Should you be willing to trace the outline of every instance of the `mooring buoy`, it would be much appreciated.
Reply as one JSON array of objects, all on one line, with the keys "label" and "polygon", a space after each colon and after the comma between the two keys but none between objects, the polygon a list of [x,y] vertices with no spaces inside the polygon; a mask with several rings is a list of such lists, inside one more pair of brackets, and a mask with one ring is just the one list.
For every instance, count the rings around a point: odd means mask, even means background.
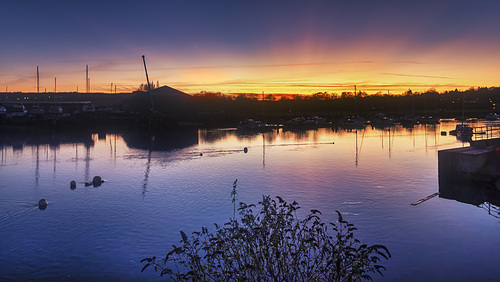
[{"label": "mooring buoy", "polygon": [[48,202],[46,199],[42,199],[40,200],[39,200],[38,204],[38,208],[41,210],[45,210],[47,208]]},{"label": "mooring buoy", "polygon": [[95,187],[97,187],[101,185],[104,181],[100,176],[94,176],[92,181],[92,185]]},{"label": "mooring buoy", "polygon": [[243,149],[244,153],[247,153],[248,152],[248,148],[246,147]]}]

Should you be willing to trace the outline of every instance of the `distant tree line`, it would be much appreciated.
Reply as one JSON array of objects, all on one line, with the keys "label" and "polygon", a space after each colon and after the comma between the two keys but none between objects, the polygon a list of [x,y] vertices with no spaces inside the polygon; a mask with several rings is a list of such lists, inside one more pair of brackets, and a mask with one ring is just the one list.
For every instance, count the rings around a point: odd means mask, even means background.
[{"label": "distant tree line", "polygon": [[219,92],[201,92],[194,95],[203,111],[214,112],[234,113],[240,116],[250,116],[254,118],[286,118],[301,115],[322,115],[331,117],[356,114],[363,115],[370,115],[378,113],[383,113],[391,115],[403,115],[407,114],[422,115],[431,115],[443,117],[455,117],[464,114],[471,117],[478,117],[490,112],[496,112],[500,101],[500,87],[479,87],[468,89],[464,91],[455,90],[439,93],[434,89],[430,89],[424,92],[414,92],[410,89],[401,94],[388,94],[378,93],[369,95],[365,92],[343,92],[339,95],[335,93],[319,92],[312,95],[264,95],[254,94],[226,95]]},{"label": "distant tree line", "polygon": [[[233,126],[242,120],[249,118],[271,122],[276,122],[302,116],[307,117],[320,116],[331,120],[338,119],[346,115],[361,115],[369,118],[378,113],[382,113],[395,117],[411,114],[416,116],[429,115],[443,118],[466,117],[481,117],[491,112],[498,112],[497,108],[500,103],[500,87],[485,87],[471,88],[462,91],[457,89],[439,93],[434,89],[430,89],[424,92],[414,92],[410,89],[400,94],[385,94],[381,92],[369,95],[364,91],[335,93],[319,92],[311,95],[271,94],[224,94],[220,92],[203,91],[193,95],[188,95],[180,91],[164,86],[158,88],[159,82],[151,85],[154,104],[154,111],[174,121],[200,122],[209,126]],[[120,93],[111,95],[103,93],[51,93],[45,96],[41,96],[36,93],[0,93],[0,101],[19,101],[28,102],[40,100],[45,101],[91,101],[97,109],[109,107],[121,109],[127,114],[140,115],[151,115],[151,96],[142,94],[147,93],[148,88],[147,84],[141,84],[138,91],[131,93]]]}]

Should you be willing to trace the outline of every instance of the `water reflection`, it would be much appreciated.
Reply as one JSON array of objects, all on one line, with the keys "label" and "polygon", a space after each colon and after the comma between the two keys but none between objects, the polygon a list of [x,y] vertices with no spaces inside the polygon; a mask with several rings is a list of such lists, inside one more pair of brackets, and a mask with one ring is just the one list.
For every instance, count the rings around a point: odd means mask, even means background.
[{"label": "water reflection", "polygon": [[37,186],[39,184],[40,174],[39,170],[40,166],[40,157],[39,152],[40,146],[38,145],[36,145],[36,162],[35,177],[35,181]]},{"label": "water reflection", "polygon": [[214,143],[220,140],[221,140],[225,139],[228,135],[232,134],[236,131],[233,129],[213,129],[209,130],[200,130],[199,133],[199,139],[206,143]]},{"label": "water reflection", "polygon": [[[89,173],[90,169],[90,160],[91,162],[90,151],[92,145],[93,147],[93,144],[88,143],[84,143],[86,151],[85,156],[85,164],[84,181],[88,181],[90,177]],[[75,150],[77,153],[77,150],[78,146],[75,146]],[[76,158],[76,164],[78,164],[78,158]]]},{"label": "water reflection", "polygon": [[14,151],[18,150],[22,151],[24,146],[37,146],[47,145],[56,148],[63,144],[93,144],[92,134],[88,132],[73,131],[37,132],[35,133],[23,130],[18,130],[14,131],[9,131],[0,133],[0,148],[11,147]]},{"label": "water reflection", "polygon": [[260,136],[264,136],[266,143],[275,143],[279,141],[294,141],[301,142],[305,140],[316,142],[319,140],[319,136],[330,133],[332,132],[332,128],[306,129],[282,128],[271,130],[265,132],[253,131],[239,131],[232,129],[215,129],[199,130],[199,137],[201,142],[208,143],[215,143],[232,139],[240,141],[256,141]]},{"label": "water reflection", "polygon": [[[116,163],[118,153],[117,149],[124,143],[126,147],[146,151],[144,157],[147,161],[144,168],[143,186],[146,189],[152,162],[155,157],[154,152],[172,152],[167,156],[162,154],[162,159],[169,161],[176,159],[190,159],[201,154],[211,157],[223,156],[242,152],[244,147],[252,150],[257,149],[262,152],[262,166],[266,167],[266,150],[276,146],[317,146],[323,144],[332,144],[338,140],[346,139],[353,149],[354,166],[359,166],[364,144],[366,138],[379,138],[380,148],[387,152],[387,157],[392,158],[394,147],[409,144],[412,150],[416,150],[418,140],[424,140],[426,153],[431,148],[438,146],[438,131],[444,129],[442,125],[418,125],[411,127],[396,125],[379,129],[366,126],[360,129],[332,128],[321,128],[308,130],[300,129],[287,129],[281,128],[263,132],[239,131],[232,129],[225,129],[183,130],[160,132],[129,131],[113,134],[85,132],[52,132],[41,134],[33,134],[29,132],[17,132],[0,135],[1,163],[6,163],[9,157],[7,151],[9,147],[17,154],[22,153],[23,149],[31,148],[33,157],[35,161],[35,184],[40,182],[40,162],[52,161],[52,172],[54,176],[58,173],[57,166],[60,161],[60,146],[65,145],[70,145],[73,151],[73,158],[76,170],[83,159],[85,165],[84,174],[84,181],[89,181],[94,147],[97,142],[107,143],[108,147],[105,154]],[[181,152],[185,148],[189,148],[198,145],[198,152]],[[103,152],[99,152],[99,157],[103,157]]]},{"label": "water reflection", "polygon": [[[360,227],[362,241],[386,243],[394,253],[394,262],[388,275],[390,281],[403,281],[409,268],[427,269],[444,261],[453,261],[444,265],[443,276],[453,275],[455,270],[469,265],[470,249],[483,258],[472,266],[482,273],[497,271],[485,278],[498,277],[498,270],[487,263],[498,254],[490,254],[491,246],[500,246],[495,232],[498,228],[497,220],[469,204],[478,205],[487,209],[489,214],[498,216],[498,194],[490,182],[481,194],[476,186],[468,187],[463,183],[447,192],[444,186],[439,188],[442,196],[413,208],[409,203],[437,191],[437,150],[462,146],[454,136],[438,134],[456,127],[454,122],[437,125],[418,125],[408,128],[398,125],[380,129],[369,126],[357,129],[323,128],[308,130],[292,130],[276,129],[266,132],[242,133],[232,129],[208,129],[174,132],[88,132],[32,134],[8,134],[0,136],[0,175],[2,182],[0,193],[0,219],[4,227],[0,237],[0,266],[3,275],[14,277],[23,273],[40,273],[41,279],[53,277],[52,270],[58,274],[80,274],[75,269],[86,267],[82,272],[89,273],[107,264],[112,274],[129,276],[133,280],[152,280],[157,277],[141,272],[139,262],[145,255],[160,254],[159,245],[180,240],[178,230],[195,231],[198,227],[225,221],[232,212],[230,201],[230,184],[238,178],[240,200],[251,203],[259,201],[262,195],[279,195],[299,202],[305,211],[314,208],[320,209],[328,220],[337,208]],[[95,174],[108,180],[101,188],[81,188],[83,181],[90,181]],[[42,213],[35,205],[42,198],[49,200],[50,206]],[[492,237],[476,239],[489,243],[481,246],[470,239],[486,235]],[[459,199],[466,204],[456,204],[445,199]],[[422,273],[415,280],[426,280],[428,273]],[[464,233],[463,221],[471,227]],[[19,265],[30,265],[30,269],[19,268]],[[71,254],[78,254],[79,264]],[[47,251],[33,253],[33,249]],[[77,185],[69,185],[73,179]],[[28,238],[20,243],[19,238]]]},{"label": "water reflection", "polygon": [[[278,146],[314,146],[326,144],[332,144],[338,139],[350,139],[352,143],[354,163],[356,167],[358,166],[366,138],[375,138],[379,139],[380,148],[387,153],[389,159],[392,157],[394,148],[396,144],[400,147],[404,144],[410,145],[412,151],[417,150],[417,142],[423,138],[424,146],[426,153],[439,146],[439,131],[442,130],[439,124],[430,124],[407,126],[403,126],[398,124],[381,128],[369,126],[363,126],[359,128],[331,127],[333,128],[300,129],[294,128],[278,128],[264,132],[254,131],[239,131],[232,129],[221,129],[199,130],[199,137],[200,143],[206,145],[219,143],[232,144],[236,147],[242,143],[247,144],[253,144],[252,147],[262,147],[262,154],[263,166],[265,166],[266,149]],[[262,139],[261,144],[258,144],[259,139]],[[225,151],[222,147],[220,152]],[[447,128],[447,124],[442,127]],[[228,147],[224,148],[229,151]]]},{"label": "water reflection", "polygon": [[194,129],[188,129],[184,130],[174,130],[157,132],[137,131],[126,132],[121,135],[129,148],[134,148],[149,151],[170,151],[189,147],[198,144],[198,131]]},{"label": "water reflection", "polygon": [[122,136],[125,142],[129,148],[135,148],[147,151],[147,160],[145,165],[143,181],[142,182],[142,189],[141,193],[144,198],[146,194],[148,187],[152,163],[152,155],[154,151],[166,152],[170,152],[193,146],[198,144],[198,131],[193,129],[185,129],[183,130],[175,130],[156,132],[151,132],[137,131],[124,133]]},{"label": "water reflection", "polygon": [[[33,132],[25,131],[8,131],[0,135],[0,165],[6,165],[13,162],[13,158],[21,160],[25,150],[30,150],[33,158],[34,168],[34,184],[39,187],[43,168],[42,163],[51,164],[51,173],[54,180],[59,173],[58,167],[68,156],[69,151],[73,151],[71,160],[75,165],[75,171],[77,171],[79,163],[84,162],[83,179],[77,183],[87,183],[93,178],[91,166],[94,160],[93,151],[97,142],[108,144],[107,152],[110,160],[116,163],[118,154],[116,149],[125,143],[127,147],[143,150],[148,152],[143,184],[143,193],[146,192],[151,168],[152,152],[157,151],[165,152],[178,150],[198,144],[198,130],[177,130],[179,131],[153,132],[130,131],[119,134],[108,134],[104,132],[76,131]],[[104,156],[99,148],[99,159]],[[83,147],[84,157],[80,158]],[[72,186],[73,191],[77,186]],[[62,146],[64,151],[60,153]]]},{"label": "water reflection", "polygon": [[500,191],[492,181],[454,181],[448,176],[440,175],[439,176],[439,187],[440,197],[446,199],[455,200],[459,202],[476,206],[485,209],[489,214],[500,219]]}]

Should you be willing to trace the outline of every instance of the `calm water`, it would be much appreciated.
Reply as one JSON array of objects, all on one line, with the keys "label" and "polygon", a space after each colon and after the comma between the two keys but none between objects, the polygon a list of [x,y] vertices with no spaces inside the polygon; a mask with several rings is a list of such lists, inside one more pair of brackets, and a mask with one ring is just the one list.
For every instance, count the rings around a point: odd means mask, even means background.
[{"label": "calm water", "polygon": [[[325,221],[335,221],[335,210],[341,211],[347,220],[358,227],[357,237],[369,244],[386,244],[394,257],[384,264],[388,270],[383,278],[374,274],[375,280],[392,281],[488,281],[500,278],[500,220],[497,212],[488,212],[485,205],[478,206],[437,197],[414,207],[409,204],[438,191],[438,150],[469,145],[449,135],[442,136],[440,132],[452,130],[456,124],[444,122],[438,125],[420,125],[408,130],[400,126],[383,130],[370,128],[348,131],[328,128],[304,131],[277,131],[254,134],[243,134],[231,129],[188,131],[153,135],[136,133],[52,134],[29,136],[6,134],[0,137],[0,275],[2,279],[132,280],[156,280],[158,275],[152,271],[141,272],[140,259],[154,255],[162,256],[180,241],[179,229],[189,233],[214,223],[224,223],[232,216],[231,191],[234,180],[238,179],[237,200],[255,204],[264,195],[281,196],[289,201],[298,201],[304,212],[314,208],[321,210]],[[85,187],[84,182],[91,180],[97,174],[107,181],[100,187]],[[44,197],[50,202],[46,210],[39,210],[35,203]],[[78,182],[75,190],[70,189],[70,180]]]}]

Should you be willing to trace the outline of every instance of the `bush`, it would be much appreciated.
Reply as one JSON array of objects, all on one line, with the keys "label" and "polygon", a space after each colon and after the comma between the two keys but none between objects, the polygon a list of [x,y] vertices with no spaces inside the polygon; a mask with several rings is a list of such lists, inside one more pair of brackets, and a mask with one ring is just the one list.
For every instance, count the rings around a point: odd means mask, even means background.
[{"label": "bush", "polygon": [[[343,219],[341,213],[337,211],[338,222],[326,224],[320,220],[321,211],[313,210],[305,219],[299,220],[295,211],[300,208],[296,202],[289,204],[280,197],[276,197],[278,201],[263,195],[263,200],[259,202],[260,210],[257,214],[253,212],[254,205],[239,204],[240,221],[234,218],[222,226],[215,225],[216,231],[213,233],[203,226],[201,232],[193,232],[191,238],[181,231],[181,247],[174,246],[164,259],[146,258],[140,262],[145,262],[142,271],[151,266],[162,275],[168,275],[172,280],[215,281],[358,281],[362,279],[372,280],[370,274],[377,272],[381,275],[385,267],[378,264],[382,258],[388,259],[391,255],[388,249],[382,245],[367,245],[354,238],[355,227]],[[232,196],[234,201],[236,184],[235,180]]]}]

